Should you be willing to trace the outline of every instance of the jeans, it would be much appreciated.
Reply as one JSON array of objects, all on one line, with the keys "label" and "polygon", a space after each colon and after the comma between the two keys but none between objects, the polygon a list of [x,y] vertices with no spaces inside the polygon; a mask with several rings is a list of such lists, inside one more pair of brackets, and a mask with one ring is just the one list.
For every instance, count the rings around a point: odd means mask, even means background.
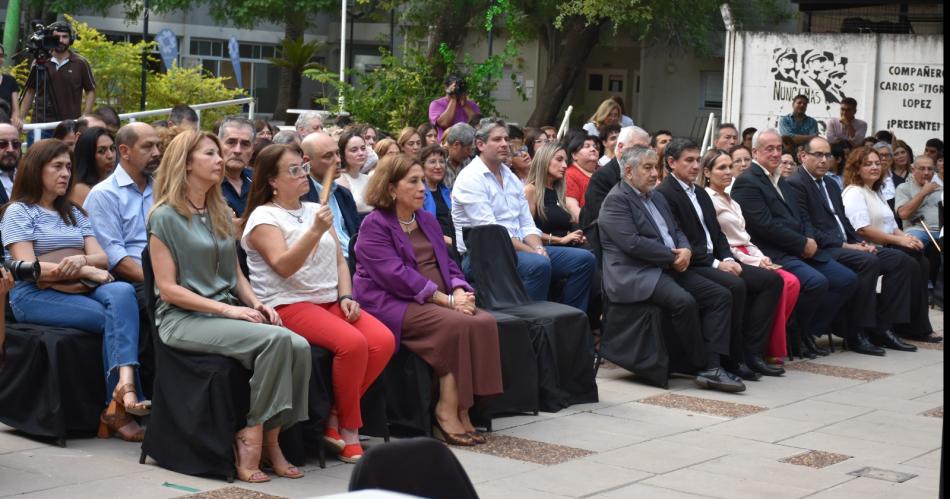
[{"label": "jeans", "polygon": [[[920,240],[923,244],[924,252],[934,244],[931,239],[923,228],[918,225],[911,228],[905,228],[904,233],[911,235]],[[939,230],[928,230],[935,240],[940,237]]]},{"label": "jeans", "polygon": [[[138,366],[139,313],[133,286],[125,282],[114,282],[101,285],[88,294],[70,294],[48,289],[40,289],[29,283],[20,283],[10,291],[11,308],[17,321],[48,326],[74,328],[103,334],[103,361],[106,384],[106,400],[111,400],[113,392],[118,382],[118,366]],[[141,389],[136,368],[136,383],[139,394]]]}]

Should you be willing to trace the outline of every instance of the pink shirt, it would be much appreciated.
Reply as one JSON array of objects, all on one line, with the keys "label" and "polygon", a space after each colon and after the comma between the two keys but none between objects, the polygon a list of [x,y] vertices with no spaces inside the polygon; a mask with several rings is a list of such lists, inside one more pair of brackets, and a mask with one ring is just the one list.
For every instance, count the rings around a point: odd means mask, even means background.
[{"label": "pink shirt", "polygon": [[[434,126],[437,131],[437,141],[441,142],[444,129],[438,126],[436,122],[438,118],[447,108],[449,104],[449,97],[446,96],[432,101],[429,107],[429,120]],[[453,117],[452,124],[463,122],[466,123],[469,121],[468,115],[462,106],[457,106]],[[469,98],[465,105],[474,111],[473,116],[480,115],[480,109],[476,103]]]}]

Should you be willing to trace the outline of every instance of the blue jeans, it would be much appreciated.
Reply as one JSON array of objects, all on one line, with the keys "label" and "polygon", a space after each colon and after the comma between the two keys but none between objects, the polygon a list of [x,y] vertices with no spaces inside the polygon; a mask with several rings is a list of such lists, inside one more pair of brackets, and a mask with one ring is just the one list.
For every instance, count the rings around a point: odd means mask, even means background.
[{"label": "blue jeans", "polygon": [[[101,285],[88,294],[70,294],[48,289],[39,289],[34,284],[20,283],[10,291],[10,304],[17,321],[48,326],[73,328],[103,334],[103,361],[106,384],[106,400],[110,400],[118,380],[118,366],[138,366],[139,322],[138,306],[133,286],[125,282],[114,282]],[[136,368],[136,383],[139,394],[141,389]]]},{"label": "blue jeans", "polygon": [[[904,233],[911,235],[920,240],[923,244],[923,250],[926,251],[934,244],[931,239],[921,226],[916,226],[911,228],[904,228]],[[940,235],[939,230],[928,230],[935,240],[939,239]]]}]

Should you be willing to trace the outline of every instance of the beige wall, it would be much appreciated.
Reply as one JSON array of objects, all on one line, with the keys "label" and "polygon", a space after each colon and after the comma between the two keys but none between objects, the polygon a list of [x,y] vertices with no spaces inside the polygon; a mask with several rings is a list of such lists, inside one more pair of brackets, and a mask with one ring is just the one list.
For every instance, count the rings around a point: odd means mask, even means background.
[{"label": "beige wall", "polygon": [[639,104],[639,116],[633,116],[635,123],[649,131],[664,129],[672,131],[674,135],[690,136],[701,141],[709,112],[715,112],[717,117],[721,114],[721,109],[710,109],[701,107],[701,72],[706,71],[722,71],[724,61],[722,57],[700,58],[677,51],[672,51],[666,47],[655,46],[648,48],[644,48],[641,53],[641,90]]}]

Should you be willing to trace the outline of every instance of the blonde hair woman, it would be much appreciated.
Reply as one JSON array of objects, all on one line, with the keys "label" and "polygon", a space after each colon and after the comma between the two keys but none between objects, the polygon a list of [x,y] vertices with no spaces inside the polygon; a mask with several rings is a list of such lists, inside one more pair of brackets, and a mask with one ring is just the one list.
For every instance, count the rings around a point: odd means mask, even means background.
[{"label": "blonde hair woman", "polygon": [[250,408],[246,416],[247,426],[236,434],[234,448],[238,479],[249,482],[264,482],[270,479],[259,468],[262,459],[270,463],[277,475],[296,479],[304,475],[285,459],[278,444],[280,429],[308,418],[307,399],[311,365],[309,345],[305,339],[280,326],[280,318],[275,310],[261,303],[238,266],[231,212],[224,199],[220,187],[224,170],[220,144],[216,136],[210,133],[187,130],[174,137],[165,151],[154,185],[155,202],[148,223],[150,253],[159,295],[156,314],[160,339],[169,346],[181,350],[222,355],[236,359],[253,374],[250,380]]},{"label": "blonde hair woman", "polygon": [[589,122],[582,127],[588,134],[599,137],[601,128],[607,125],[620,123],[622,114],[621,108],[617,102],[611,99],[606,99],[600,104],[595,112],[590,118]]},{"label": "blonde hair woman", "polygon": [[565,192],[566,150],[556,144],[545,144],[538,149],[532,161],[525,187],[525,195],[536,226],[542,231],[542,242],[549,245],[578,245],[586,242],[583,232],[574,226],[572,216],[566,209]]},{"label": "blonde hair woman", "polygon": [[416,159],[419,154],[423,145],[422,140],[422,136],[414,127],[405,127],[400,132],[396,141],[399,147],[401,152],[410,156]]}]

